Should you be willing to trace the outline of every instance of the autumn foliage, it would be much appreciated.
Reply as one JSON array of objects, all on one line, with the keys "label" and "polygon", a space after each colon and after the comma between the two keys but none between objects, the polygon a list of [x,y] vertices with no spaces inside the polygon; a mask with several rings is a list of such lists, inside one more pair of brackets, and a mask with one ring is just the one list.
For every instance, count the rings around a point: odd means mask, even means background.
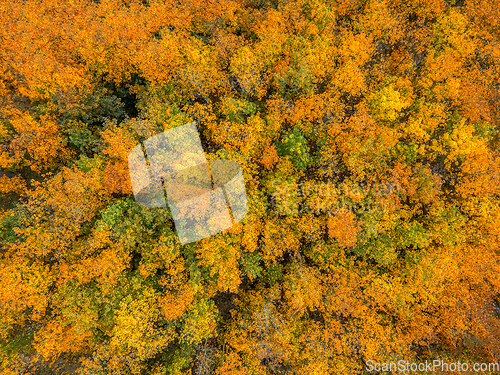
[{"label": "autumn foliage", "polygon": [[[497,0],[341,0],[177,0],[0,0],[0,315],[0,373],[5,374],[312,374],[362,374],[368,360],[381,363],[399,361],[500,362],[500,6]],[[138,206],[132,193],[127,161],[129,151],[149,137],[195,120],[208,159],[235,160],[242,168],[250,210],[242,221],[220,234],[181,246],[169,210]]]}]

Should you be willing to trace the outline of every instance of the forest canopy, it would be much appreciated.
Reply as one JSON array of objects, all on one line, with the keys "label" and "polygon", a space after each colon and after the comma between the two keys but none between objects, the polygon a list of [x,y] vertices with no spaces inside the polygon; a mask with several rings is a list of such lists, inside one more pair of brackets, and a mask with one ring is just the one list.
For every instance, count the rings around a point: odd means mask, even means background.
[{"label": "forest canopy", "polygon": [[[469,363],[500,362],[500,3],[495,0],[94,0],[0,0],[0,373],[5,374],[178,374],[311,374],[362,374],[367,363],[443,361]],[[152,136],[195,121],[207,160],[232,160],[241,167],[248,200],[248,212],[242,221],[212,237],[181,245],[169,210],[141,206],[134,200],[127,161],[130,150]]]}]

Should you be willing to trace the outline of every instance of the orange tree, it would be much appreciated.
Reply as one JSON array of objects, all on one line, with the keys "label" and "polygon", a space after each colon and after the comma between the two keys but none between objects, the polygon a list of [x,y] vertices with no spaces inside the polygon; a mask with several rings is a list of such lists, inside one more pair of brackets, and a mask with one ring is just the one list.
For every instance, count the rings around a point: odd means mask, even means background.
[{"label": "orange tree", "polygon": [[[0,171],[14,174],[0,174],[0,366],[2,373],[77,374],[349,374],[365,372],[367,361],[384,362],[438,360],[450,362],[495,362],[500,358],[499,324],[500,162],[499,153],[500,8],[495,0],[367,1],[292,0],[100,1],[0,0]],[[127,163],[128,151],[148,137],[195,120],[208,158],[234,160],[242,167],[249,203],[247,216],[229,230],[196,242],[180,245],[169,210],[142,207],[133,200]]]}]

